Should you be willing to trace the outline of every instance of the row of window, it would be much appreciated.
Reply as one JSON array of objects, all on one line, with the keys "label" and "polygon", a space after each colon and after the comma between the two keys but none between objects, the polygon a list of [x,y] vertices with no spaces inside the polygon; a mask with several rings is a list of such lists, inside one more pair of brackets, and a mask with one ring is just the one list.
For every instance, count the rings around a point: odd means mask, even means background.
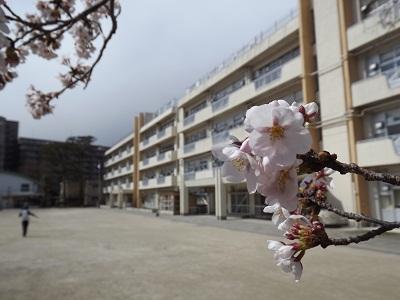
[{"label": "row of window", "polygon": [[216,122],[213,127],[213,133],[217,133],[225,131],[242,125],[244,121],[245,117],[245,112],[240,112],[236,114],[231,118]]},{"label": "row of window", "polygon": [[189,161],[185,162],[184,169],[184,173],[190,173],[199,171],[206,170],[209,168],[209,164],[210,158],[201,158],[201,159]]},{"label": "row of window", "polygon": [[211,101],[212,102],[218,101],[220,99],[234,92],[239,89],[245,85],[245,80],[246,79],[242,78],[226,87],[218,92],[216,93]]},{"label": "row of window", "polygon": [[[288,52],[271,62],[254,71],[253,76],[253,80],[254,80],[267,73],[272,70],[276,69],[295,57],[299,56],[299,48],[296,48]],[[228,86],[217,92],[212,98],[211,103],[217,102],[217,101],[230,94],[241,88],[245,85],[245,79],[241,78]],[[207,100],[203,100],[198,104],[184,111],[184,117],[186,118],[205,108],[207,105]]]},{"label": "row of window", "polygon": [[203,130],[198,131],[187,136],[185,136],[185,144],[190,144],[202,139],[206,138],[207,136],[207,130],[205,129],[201,129]]},{"label": "row of window", "polygon": [[258,78],[263,75],[271,71],[280,67],[300,54],[300,48],[296,48],[288,52],[271,62],[270,62],[256,70],[253,74],[253,80]]},{"label": "row of window", "polygon": [[104,183],[104,187],[115,186],[123,185],[124,184],[128,184],[132,183],[132,176],[126,176],[121,178],[112,180]]}]

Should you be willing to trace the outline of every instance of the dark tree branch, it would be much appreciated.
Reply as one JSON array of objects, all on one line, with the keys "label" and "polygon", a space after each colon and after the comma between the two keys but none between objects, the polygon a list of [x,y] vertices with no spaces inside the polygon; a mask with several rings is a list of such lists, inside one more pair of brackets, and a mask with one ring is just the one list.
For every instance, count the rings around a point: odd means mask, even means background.
[{"label": "dark tree branch", "polygon": [[400,176],[393,175],[384,173],[380,173],[360,167],[356,164],[352,163],[348,164],[337,161],[337,157],[336,154],[331,154],[327,151],[323,151],[318,154],[312,150],[305,154],[296,155],[296,156],[304,162],[300,166],[300,173],[307,173],[316,172],[322,170],[325,166],[339,172],[341,174],[353,173],[362,176],[365,180],[370,181],[379,181],[387,183],[394,185],[400,185]]},{"label": "dark tree branch", "polygon": [[381,220],[351,212],[346,212],[337,208],[333,207],[331,204],[324,202],[315,200],[313,197],[306,197],[308,198],[306,199],[315,204],[321,208],[326,209],[329,211],[333,212],[338,215],[346,218],[354,220],[358,222],[363,221],[383,226],[396,224],[400,227],[400,223],[394,223]]},{"label": "dark tree branch", "polygon": [[373,238],[386,232],[396,228],[400,228],[400,223],[393,223],[385,225],[384,225],[376,229],[371,230],[365,233],[366,234],[358,235],[353,237],[341,238],[328,238],[322,241],[321,242],[321,247],[325,248],[332,245],[336,246],[347,245],[354,243],[358,244],[358,243],[369,240]]}]

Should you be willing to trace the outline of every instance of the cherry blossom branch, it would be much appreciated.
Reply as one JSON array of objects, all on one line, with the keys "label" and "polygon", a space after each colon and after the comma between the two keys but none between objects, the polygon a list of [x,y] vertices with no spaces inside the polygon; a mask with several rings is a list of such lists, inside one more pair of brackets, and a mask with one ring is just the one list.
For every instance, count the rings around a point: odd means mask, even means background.
[{"label": "cherry blossom branch", "polygon": [[354,220],[358,222],[363,221],[379,225],[381,226],[376,229],[370,230],[364,234],[351,237],[343,238],[331,238],[325,233],[320,235],[319,243],[321,247],[325,248],[331,245],[348,245],[354,243],[358,244],[358,243],[366,241],[393,229],[400,228],[400,222],[390,222],[373,218],[356,213],[346,212],[340,209],[334,207],[330,204],[323,201],[319,201],[312,197],[307,197],[306,199],[321,208],[323,208],[345,218]]},{"label": "cherry blossom branch", "polygon": [[307,200],[315,204],[321,208],[325,209],[345,218],[349,219],[354,220],[357,222],[365,221],[366,222],[372,223],[383,226],[393,224],[398,224],[399,228],[400,227],[400,223],[393,223],[377,219],[363,215],[351,212],[347,212],[332,206],[331,204],[324,202],[316,200],[312,197],[308,197]]},{"label": "cherry blossom branch", "polygon": [[91,79],[92,74],[94,69],[101,59],[106,48],[113,35],[116,33],[117,27],[117,16],[116,16],[112,13],[114,10],[114,1],[111,1],[109,10],[112,23],[112,27],[108,35],[105,39],[99,54],[87,73],[86,75],[86,79],[85,88],[87,87]]},{"label": "cherry blossom branch", "polygon": [[374,171],[363,168],[354,163],[347,164],[339,161],[337,161],[337,155],[324,151],[317,153],[312,150],[304,154],[300,154],[296,156],[303,161],[302,165],[300,167],[300,173],[307,173],[316,172],[321,170],[325,167],[330,168],[337,171],[341,174],[353,173],[362,176],[365,180],[370,181],[378,181],[388,183],[394,185],[400,185],[400,176],[393,175],[385,173],[374,172]]},{"label": "cherry blossom branch", "polygon": [[320,244],[322,248],[325,248],[332,245],[336,246],[340,246],[347,245],[354,243],[357,244],[361,242],[367,241],[371,239],[388,231],[392,230],[396,228],[400,228],[400,223],[391,223],[384,225],[379,227],[379,228],[371,230],[363,234],[355,236],[344,238],[329,238],[322,240]]},{"label": "cherry blossom branch", "polygon": [[91,6],[85,10],[74,17],[67,20],[60,20],[48,21],[41,23],[37,23],[31,22],[24,20],[14,12],[11,9],[7,4],[2,5],[15,17],[6,16],[7,19],[13,21],[18,22],[29,27],[35,28],[40,30],[49,31],[42,28],[46,26],[56,25],[62,22],[62,24],[55,28],[50,30],[52,31],[61,29],[64,25],[63,24],[67,25],[71,23],[75,23],[83,19],[103,6],[110,2],[114,3],[114,0],[102,0],[97,3]]},{"label": "cherry blossom branch", "polygon": [[[63,59],[63,64],[70,68],[68,72],[59,75],[63,87],[57,91],[43,93],[32,86],[27,95],[27,105],[34,118],[39,118],[52,112],[54,107],[51,102],[69,89],[74,88],[81,81],[86,89],[94,70],[102,58],[105,51],[117,28],[117,18],[120,13],[120,6],[118,0],[81,0],[85,6],[83,10],[75,15],[75,1],[64,0],[44,1],[38,0],[36,7],[39,13],[26,15],[26,18],[21,17],[6,4],[0,0],[0,10],[4,8],[4,18],[2,22],[7,30],[6,35],[0,32],[0,90],[18,75],[13,69],[25,61],[26,56],[32,53],[49,60],[58,57],[57,51],[61,46],[62,39],[67,32],[71,33],[74,40],[77,59],[74,64],[70,58]],[[106,19],[110,20],[111,24],[106,36],[101,23]],[[102,37],[100,48],[96,49],[95,43],[101,35]],[[8,24],[14,25],[16,30],[12,31],[7,29]],[[81,62],[87,60],[86,66]],[[96,56],[92,58],[96,51]]]}]

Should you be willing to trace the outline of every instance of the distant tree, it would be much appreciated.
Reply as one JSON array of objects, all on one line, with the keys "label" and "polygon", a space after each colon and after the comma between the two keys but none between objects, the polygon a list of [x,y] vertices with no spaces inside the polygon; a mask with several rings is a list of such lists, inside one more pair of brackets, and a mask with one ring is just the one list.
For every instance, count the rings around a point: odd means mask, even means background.
[{"label": "distant tree", "polygon": [[[44,190],[48,192],[47,197],[55,194],[55,189],[60,189],[60,184],[63,184],[63,191],[65,194],[67,181],[78,182],[80,186],[80,197],[83,198],[85,180],[88,179],[88,167],[87,163],[92,144],[95,140],[95,138],[91,136],[78,136],[68,138],[65,143],[52,143],[45,145],[42,149],[42,181],[44,185]],[[63,198],[64,200],[66,198],[64,193]]]},{"label": "distant tree", "polygon": [[[0,91],[17,76],[16,68],[27,59],[30,54],[36,55],[48,60],[58,58],[62,43],[67,33],[71,34],[75,49],[75,57],[63,57],[60,63],[68,69],[58,76],[63,86],[59,90],[51,92],[43,92],[31,86],[27,94],[27,105],[34,118],[39,118],[53,111],[54,105],[50,103],[67,90],[75,87],[81,82],[86,89],[90,81],[94,69],[101,59],[108,44],[117,29],[117,18],[120,13],[120,6],[118,0],[49,0],[45,1],[37,0],[35,13],[28,13],[24,16],[19,15],[13,8],[11,1],[0,0]],[[110,21],[110,26],[103,26],[106,19]]]}]

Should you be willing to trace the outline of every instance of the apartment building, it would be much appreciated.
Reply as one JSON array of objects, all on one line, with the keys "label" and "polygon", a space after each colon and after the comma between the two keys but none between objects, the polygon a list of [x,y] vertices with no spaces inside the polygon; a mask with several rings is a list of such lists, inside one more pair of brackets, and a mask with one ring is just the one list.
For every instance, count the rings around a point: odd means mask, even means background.
[{"label": "apartment building", "polygon": [[[400,173],[400,1],[390,0],[300,0],[298,10],[291,12],[192,85],[175,105],[168,105],[156,114],[142,114],[135,118],[136,151],[134,157],[134,163],[138,170],[133,175],[136,188],[133,197],[133,206],[148,208],[156,208],[180,214],[214,214],[222,220],[229,215],[263,217],[264,199],[258,194],[248,195],[245,183],[233,184],[224,181],[220,173],[220,162],[213,158],[211,152],[213,146],[229,142],[230,135],[242,139],[246,136],[243,125],[246,110],[251,106],[262,104],[275,99],[285,99],[290,102],[305,103],[316,101],[320,104],[321,117],[316,128],[311,129],[314,150],[324,149],[337,154],[341,161],[354,162],[363,167],[385,172]],[[388,220],[400,220],[400,189],[386,184],[365,181],[354,175],[335,175],[335,188],[328,197],[333,204],[346,210],[359,212]]]},{"label": "apartment building", "polygon": [[19,125],[17,121],[13,121],[5,119],[5,118],[0,116],[0,170],[12,171],[16,171],[18,162],[18,129]]},{"label": "apartment building", "polygon": [[132,205],[132,200],[134,187],[133,178],[134,167],[133,163],[134,147],[134,134],[131,133],[111,147],[105,152],[104,159],[103,191],[104,199],[107,205],[112,206],[123,207]]}]

